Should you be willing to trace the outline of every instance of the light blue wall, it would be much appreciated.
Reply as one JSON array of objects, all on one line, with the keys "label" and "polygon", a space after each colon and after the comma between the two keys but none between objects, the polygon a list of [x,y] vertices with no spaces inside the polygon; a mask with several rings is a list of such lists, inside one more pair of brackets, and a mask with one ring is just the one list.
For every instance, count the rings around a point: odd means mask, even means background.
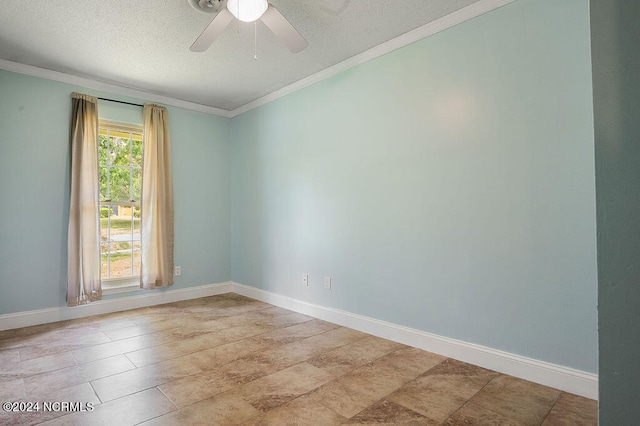
[{"label": "light blue wall", "polygon": [[591,38],[593,57],[593,78],[598,242],[599,368],[599,401],[601,425],[635,425],[640,417],[638,398],[640,394],[640,266],[640,54],[640,42],[640,3],[623,0],[591,1]]},{"label": "light blue wall", "polygon": [[[69,151],[70,93],[74,91],[110,98],[142,103],[138,100],[0,70],[0,314],[66,305],[67,258],[66,254],[69,193]],[[226,281],[230,279],[230,138],[230,120],[177,108],[169,107],[175,199],[175,261],[183,270],[172,289]],[[99,112],[102,117],[127,122],[141,122],[141,109],[100,101]]]},{"label": "light blue wall", "polygon": [[[232,280],[288,296],[590,372],[597,372],[596,250],[593,127],[590,64],[588,0],[521,0],[370,62],[240,116],[232,120]],[[332,291],[323,289],[322,276],[333,277]],[[302,286],[301,274],[310,274],[311,287]]]},{"label": "light blue wall", "polygon": [[[587,0],[520,0],[515,3],[397,51],[231,120],[170,107],[176,210],[176,261],[184,270],[173,288],[231,280],[305,300],[587,371],[597,372],[597,344],[594,149]],[[74,91],[138,102],[132,99],[0,70],[0,314],[65,305],[70,93]],[[100,102],[101,115],[118,121],[139,122],[139,110]],[[331,293],[321,288],[324,275],[334,278]],[[310,273],[311,287],[302,287],[301,273]]]}]

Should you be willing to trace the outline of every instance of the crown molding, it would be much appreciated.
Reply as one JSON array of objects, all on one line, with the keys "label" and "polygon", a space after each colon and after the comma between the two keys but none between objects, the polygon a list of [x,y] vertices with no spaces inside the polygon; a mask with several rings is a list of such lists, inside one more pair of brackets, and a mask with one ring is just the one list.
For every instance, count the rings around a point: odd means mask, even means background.
[{"label": "crown molding", "polygon": [[207,114],[230,118],[230,112],[226,110],[169,97],[137,89],[87,78],[50,70],[30,65],[23,64],[3,59],[0,59],[0,69],[8,71],[31,76],[106,92],[113,94],[135,98],[150,103],[157,103],[199,112]]},{"label": "crown molding", "polygon": [[303,79],[230,111],[230,117],[232,118],[302,89],[316,83],[329,78],[398,49],[464,22],[511,3],[516,0],[481,0],[449,14],[390,40]]},{"label": "crown molding", "polygon": [[232,118],[281,98],[316,83],[329,78],[374,59],[415,42],[513,2],[514,0],[480,0],[468,6],[417,28],[314,74],[232,110],[227,110],[173,98],[137,89],[37,67],[0,59],[0,69],[60,82],[130,97],[150,102],[154,102],[217,116]]}]

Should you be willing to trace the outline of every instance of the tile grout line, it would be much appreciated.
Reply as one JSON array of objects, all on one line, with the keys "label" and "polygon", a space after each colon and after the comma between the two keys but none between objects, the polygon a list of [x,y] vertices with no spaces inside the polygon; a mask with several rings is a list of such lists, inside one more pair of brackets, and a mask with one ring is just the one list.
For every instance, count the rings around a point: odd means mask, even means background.
[{"label": "tile grout line", "polygon": [[[90,384],[93,388],[92,382],[103,378],[110,377],[127,371],[131,371],[134,369],[130,369],[111,374],[88,381],[83,382],[59,388],[54,389],[54,391],[59,391],[81,385],[81,384],[86,383]],[[57,369],[40,373],[29,376],[27,376],[28,378],[58,372],[63,369],[76,367],[83,366],[89,363],[84,363],[86,364],[81,364],[59,368]],[[91,362],[97,362],[117,357],[124,354],[118,354],[113,356],[97,360]],[[96,392],[96,396],[100,399],[97,394]],[[25,387],[25,394],[26,392],[26,385]],[[135,370],[135,364],[134,367]]]},{"label": "tile grout line", "polygon": [[[464,407],[471,402],[471,400],[483,390],[491,383],[503,374],[494,371],[497,375],[491,379],[476,392],[464,402],[466,403],[462,404],[455,412],[450,415],[447,419],[451,418],[453,416]],[[497,415],[511,419],[510,417],[505,416],[492,410],[482,406],[478,406]],[[494,370],[489,370],[492,371]]]},{"label": "tile grout line", "polygon": [[91,388],[95,396],[98,400],[100,403],[97,405],[102,405],[104,403],[95,390],[91,381],[88,381],[87,383]]},{"label": "tile grout line", "polygon": [[543,425],[547,418],[553,410],[553,409],[562,395],[563,392],[561,391],[556,398],[553,403],[550,407],[548,411],[545,415],[541,423],[539,424]]},{"label": "tile grout line", "polygon": [[[164,392],[160,388],[161,385],[158,385],[154,387],[175,407],[175,410],[170,411],[170,413],[172,412],[179,411],[181,408],[177,406],[177,404]],[[159,416],[153,417],[154,418],[160,417],[163,415]],[[145,421],[152,420],[150,419],[149,419]],[[166,382],[169,383],[171,382]],[[164,413],[167,414],[169,413]],[[143,423],[145,422],[140,422]]]},{"label": "tile grout line", "polygon": [[[417,376],[402,383],[402,384],[379,399],[370,404],[360,411],[349,418],[350,419],[362,413],[375,404],[376,404],[390,396],[401,388],[421,377],[427,374],[431,370],[442,364],[444,362],[451,358],[444,358],[443,360]],[[354,371],[358,369],[373,363],[381,358],[388,356],[390,353],[369,363],[363,365],[351,371]],[[416,412],[410,408],[405,406],[400,403],[389,401],[413,412]],[[419,413],[416,413],[431,420],[435,420],[430,418]],[[336,379],[339,384],[342,376]],[[394,370],[396,368],[392,367]],[[402,349],[398,349],[398,351]],[[393,351],[393,353],[397,351]],[[322,402],[320,402],[323,406]]]}]

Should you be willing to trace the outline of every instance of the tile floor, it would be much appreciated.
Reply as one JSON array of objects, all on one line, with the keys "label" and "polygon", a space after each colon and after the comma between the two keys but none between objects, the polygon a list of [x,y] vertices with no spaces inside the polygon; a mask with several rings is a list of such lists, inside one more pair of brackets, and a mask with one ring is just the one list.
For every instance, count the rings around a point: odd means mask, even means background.
[{"label": "tile floor", "polygon": [[0,332],[0,401],[93,403],[93,411],[60,411],[9,413],[0,410],[0,424],[92,425],[96,424],[143,425],[266,425],[403,424],[426,425],[591,425],[597,423],[597,402],[362,333],[234,294],[211,297],[81,319]]}]

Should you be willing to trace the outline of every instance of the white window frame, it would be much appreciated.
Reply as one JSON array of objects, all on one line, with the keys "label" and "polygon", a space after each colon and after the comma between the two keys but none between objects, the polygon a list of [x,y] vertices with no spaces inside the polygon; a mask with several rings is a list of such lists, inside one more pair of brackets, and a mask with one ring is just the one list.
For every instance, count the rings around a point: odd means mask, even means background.
[{"label": "white window frame", "polygon": [[[140,270],[137,275],[127,277],[102,279],[102,294],[105,295],[129,292],[140,290]],[[109,131],[115,131],[125,133],[130,133],[130,142],[129,147],[131,156],[133,146],[131,138],[133,134],[139,134],[144,136],[143,130],[143,126],[117,122],[103,119],[99,119],[99,129],[107,130],[107,134],[109,137]],[[140,207],[140,200],[133,200],[125,202],[110,201],[99,201],[98,215],[103,206],[112,207],[122,206],[125,207]],[[129,169],[130,183],[130,188],[132,188],[132,170],[137,167],[133,166],[130,161]],[[111,213],[109,216],[109,231],[110,227]],[[110,288],[109,284],[118,284]],[[111,177],[109,172],[106,179]],[[124,166],[116,166],[119,168],[124,168]],[[109,266],[110,268],[110,255],[109,257]],[[140,168],[142,174],[142,164]],[[132,227],[132,234],[134,229]],[[134,247],[132,244],[132,251]]]}]

